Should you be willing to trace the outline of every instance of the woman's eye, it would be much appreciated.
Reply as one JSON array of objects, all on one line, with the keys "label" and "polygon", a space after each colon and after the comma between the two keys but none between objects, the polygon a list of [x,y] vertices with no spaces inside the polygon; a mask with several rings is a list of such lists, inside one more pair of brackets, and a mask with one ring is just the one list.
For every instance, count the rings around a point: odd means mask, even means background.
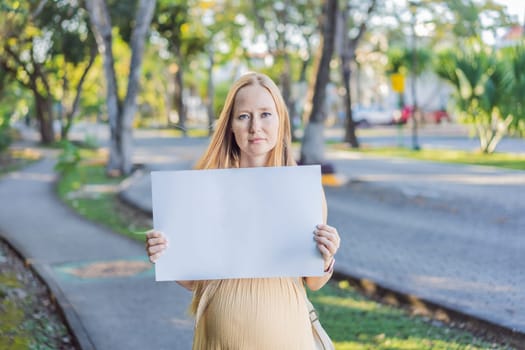
[{"label": "woman's eye", "polygon": [[248,114],[242,114],[238,116],[238,119],[241,120],[246,120],[250,118]]},{"label": "woman's eye", "polygon": [[261,115],[261,117],[266,118],[271,116],[272,114],[269,112],[263,112]]}]

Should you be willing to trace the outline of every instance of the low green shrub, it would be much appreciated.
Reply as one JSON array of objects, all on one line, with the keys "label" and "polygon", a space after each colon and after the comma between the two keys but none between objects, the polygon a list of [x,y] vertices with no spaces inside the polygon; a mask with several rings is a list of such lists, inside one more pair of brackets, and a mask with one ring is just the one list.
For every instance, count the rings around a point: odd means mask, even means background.
[{"label": "low green shrub", "polygon": [[54,168],[58,172],[62,174],[67,173],[73,170],[77,166],[81,159],[80,149],[71,142],[67,140],[63,140],[59,142],[59,145],[62,149],[62,151],[58,158],[58,160]]}]

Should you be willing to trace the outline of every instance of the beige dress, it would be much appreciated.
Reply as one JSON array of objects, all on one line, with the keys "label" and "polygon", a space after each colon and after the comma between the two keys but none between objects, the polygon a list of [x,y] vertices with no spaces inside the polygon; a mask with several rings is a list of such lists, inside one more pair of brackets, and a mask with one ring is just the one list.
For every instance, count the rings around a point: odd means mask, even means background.
[{"label": "beige dress", "polygon": [[204,291],[208,288],[213,291],[207,305],[198,321],[195,331],[193,349],[200,350],[314,350],[314,342],[304,294],[304,288],[291,278],[266,278],[262,279],[237,279],[206,281],[198,281],[195,287],[193,304],[195,310]]}]

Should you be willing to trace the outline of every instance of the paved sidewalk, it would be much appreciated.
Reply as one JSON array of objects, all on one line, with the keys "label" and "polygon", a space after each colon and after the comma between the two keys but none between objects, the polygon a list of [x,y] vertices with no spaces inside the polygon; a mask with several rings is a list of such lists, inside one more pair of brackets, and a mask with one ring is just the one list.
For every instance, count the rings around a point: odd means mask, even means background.
[{"label": "paved sidewalk", "polygon": [[187,314],[191,294],[174,283],[155,283],[151,264],[146,260],[143,246],[139,243],[112,232],[77,215],[56,197],[54,187],[56,178],[53,172],[54,160],[52,156],[24,169],[0,178],[0,235],[13,245],[32,265],[48,284],[65,312],[67,320],[78,339],[82,349],[191,349],[193,322]]}]

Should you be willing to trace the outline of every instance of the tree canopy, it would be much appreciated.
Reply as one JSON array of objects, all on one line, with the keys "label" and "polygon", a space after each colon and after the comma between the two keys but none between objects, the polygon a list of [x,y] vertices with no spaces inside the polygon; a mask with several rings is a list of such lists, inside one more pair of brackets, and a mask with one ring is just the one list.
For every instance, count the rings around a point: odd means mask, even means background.
[{"label": "tree canopy", "polygon": [[[320,19],[325,2],[318,0],[283,1],[193,0],[184,2],[159,0],[152,5],[143,1],[91,0],[80,1],[4,0],[0,5],[0,103],[4,104],[17,96],[24,102],[18,104],[20,111],[11,111],[11,121],[26,115],[39,127],[42,141],[49,143],[57,139],[56,126],[60,126],[60,137],[65,139],[75,120],[96,115],[100,121],[108,121],[113,135],[121,135],[119,130],[147,124],[177,127],[185,132],[191,128],[201,104],[207,116],[206,126],[211,130],[232,81],[246,70],[258,70],[271,76],[279,85],[287,103],[294,128],[303,128],[311,110],[317,111],[310,120],[323,124],[329,112],[320,89],[315,99],[314,89],[320,67],[337,92],[338,108],[345,112],[346,140],[356,148],[359,144],[352,118],[352,107],[362,101],[358,77],[362,72],[373,70],[381,85],[389,81],[387,75],[394,72],[407,75],[414,71],[413,62],[416,57],[415,75],[434,70],[432,62],[437,60],[441,66],[439,74],[455,85],[462,102],[456,101],[456,107],[465,107],[465,77],[476,75],[465,65],[466,53],[454,52],[454,47],[467,47],[472,40],[482,43],[487,34],[498,35],[513,22],[502,6],[492,1],[467,0],[463,1],[427,0],[411,1],[411,5],[385,0],[334,2],[337,9],[334,19],[334,56],[314,65],[314,57],[322,58],[320,46],[326,44]],[[512,83],[505,98],[523,95],[522,58],[522,48],[494,49],[492,56],[503,68],[488,70],[473,86],[484,85],[485,98],[475,97],[479,107],[509,117],[508,133],[521,134],[523,129],[523,108],[520,98],[505,104],[491,87],[506,82],[512,75]],[[105,26],[94,24],[93,7],[105,6]],[[112,165],[125,173],[132,169],[128,160],[123,165]],[[147,17],[146,5],[152,9],[151,24]],[[129,115],[122,119],[111,117],[120,113]],[[416,54],[412,55],[413,41],[417,41]],[[127,148],[115,142],[115,150]],[[473,123],[474,119],[465,117],[464,122]],[[455,67],[445,74],[444,69],[450,66]],[[497,109],[491,109],[491,104],[500,104]]]}]

